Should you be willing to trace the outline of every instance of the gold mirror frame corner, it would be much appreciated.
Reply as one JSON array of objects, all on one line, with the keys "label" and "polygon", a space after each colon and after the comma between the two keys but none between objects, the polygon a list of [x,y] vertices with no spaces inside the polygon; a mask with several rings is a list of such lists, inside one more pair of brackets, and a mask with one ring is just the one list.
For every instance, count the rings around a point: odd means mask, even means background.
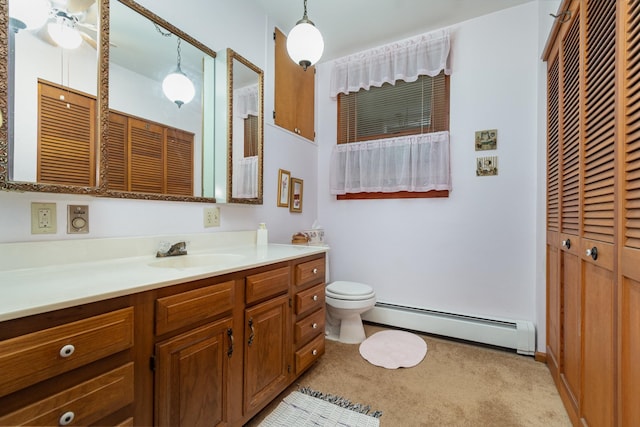
[{"label": "gold mirror frame corner", "polygon": [[[229,203],[263,205],[263,180],[264,146],[264,71],[235,51],[231,48],[227,48],[227,56],[226,60],[227,64],[227,199]],[[258,75],[258,85],[260,104],[258,127],[258,196],[255,198],[236,198],[232,196],[233,156],[233,61],[234,59],[246,66]]]}]

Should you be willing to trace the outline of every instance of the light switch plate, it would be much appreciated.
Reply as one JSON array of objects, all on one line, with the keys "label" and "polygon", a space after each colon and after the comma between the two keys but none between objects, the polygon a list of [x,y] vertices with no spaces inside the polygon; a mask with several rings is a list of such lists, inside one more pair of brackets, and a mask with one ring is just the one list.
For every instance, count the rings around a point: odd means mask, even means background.
[{"label": "light switch plate", "polygon": [[220,226],[220,212],[219,207],[204,207],[204,219],[203,224],[205,228],[212,227],[216,227]]},{"label": "light switch plate", "polygon": [[89,209],[88,205],[67,205],[67,234],[85,234],[89,232]]},{"label": "light switch plate", "polygon": [[55,234],[57,231],[56,203],[47,203],[31,202],[31,234]]}]

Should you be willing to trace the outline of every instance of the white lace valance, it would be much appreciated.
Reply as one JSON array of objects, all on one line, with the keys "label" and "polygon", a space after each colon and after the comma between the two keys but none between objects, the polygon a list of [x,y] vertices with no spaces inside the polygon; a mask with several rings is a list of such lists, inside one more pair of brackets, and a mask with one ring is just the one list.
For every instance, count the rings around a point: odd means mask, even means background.
[{"label": "white lace valance", "polygon": [[357,143],[339,144],[334,147],[331,158],[331,193],[337,195],[349,193],[374,192],[396,192],[400,191],[423,192],[434,190],[451,190],[451,183],[449,161],[449,131],[415,135]]},{"label": "white lace valance", "polygon": [[386,83],[394,84],[395,80],[403,80],[409,82],[416,81],[419,75],[437,76],[443,69],[446,74],[452,74],[448,64],[450,45],[450,37],[448,29],[434,33],[430,33],[345,57],[335,61],[331,79],[330,95],[334,100],[339,93],[357,92],[361,89],[368,89],[372,86],[379,87]]},{"label": "white lace valance", "polygon": [[258,93],[259,89],[257,84],[234,90],[233,98],[234,102],[234,116],[244,119],[246,119],[249,115],[258,116],[259,108],[259,95]]}]

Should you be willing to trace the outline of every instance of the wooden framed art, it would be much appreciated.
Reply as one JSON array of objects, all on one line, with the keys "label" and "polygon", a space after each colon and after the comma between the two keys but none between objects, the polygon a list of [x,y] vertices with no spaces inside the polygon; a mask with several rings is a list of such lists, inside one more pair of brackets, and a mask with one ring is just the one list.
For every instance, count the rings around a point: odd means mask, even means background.
[{"label": "wooden framed art", "polygon": [[290,212],[302,213],[303,195],[303,180],[296,178],[291,178],[291,184],[290,207]]},{"label": "wooden framed art", "polygon": [[281,169],[279,169],[278,178],[278,194],[277,207],[289,207],[290,203],[290,181],[291,179],[289,171]]}]

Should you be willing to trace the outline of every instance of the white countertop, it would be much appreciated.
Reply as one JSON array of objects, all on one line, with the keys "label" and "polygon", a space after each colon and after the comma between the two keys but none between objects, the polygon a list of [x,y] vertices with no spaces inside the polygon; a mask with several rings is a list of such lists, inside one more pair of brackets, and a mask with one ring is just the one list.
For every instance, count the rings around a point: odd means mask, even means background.
[{"label": "white countertop", "polygon": [[[9,269],[0,269],[0,321],[13,319],[140,292],[186,282],[220,275],[320,253],[328,251],[328,247],[270,244],[263,247],[245,243],[235,245],[227,245],[209,248],[199,248],[183,256],[163,258],[157,258],[153,255],[133,256],[51,265],[43,265],[27,268]],[[162,267],[152,266],[159,261],[190,257],[202,257],[205,254],[234,254],[213,265],[201,266],[197,265],[186,268]]]}]

